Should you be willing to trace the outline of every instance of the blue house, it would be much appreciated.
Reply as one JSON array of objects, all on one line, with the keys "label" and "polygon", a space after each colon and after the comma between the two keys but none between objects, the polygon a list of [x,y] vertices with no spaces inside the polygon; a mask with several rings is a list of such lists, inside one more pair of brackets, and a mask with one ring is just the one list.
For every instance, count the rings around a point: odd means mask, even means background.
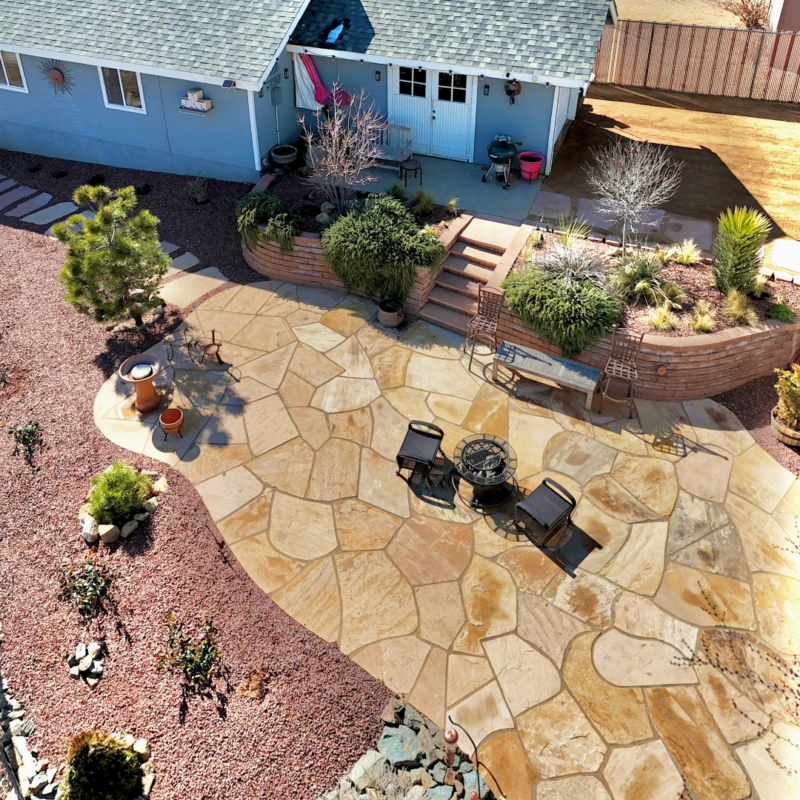
[{"label": "blue house", "polygon": [[310,57],[321,82],[329,88],[335,81],[351,94],[363,88],[392,124],[412,128],[414,153],[469,162],[488,163],[486,148],[497,133],[509,135],[525,149],[545,154],[548,171],[558,138],[589,84],[604,25],[617,20],[613,0],[531,0],[512,6],[491,0],[135,0],[0,0],[0,148],[114,166],[245,181],[256,180],[272,146],[296,141],[300,134],[295,79],[301,55]]}]

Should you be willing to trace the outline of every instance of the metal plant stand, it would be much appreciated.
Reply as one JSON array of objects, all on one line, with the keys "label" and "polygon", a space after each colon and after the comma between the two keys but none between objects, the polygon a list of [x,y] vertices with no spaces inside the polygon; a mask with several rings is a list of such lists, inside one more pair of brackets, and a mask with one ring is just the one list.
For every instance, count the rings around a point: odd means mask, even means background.
[{"label": "metal plant stand", "polygon": [[[453,457],[454,471],[452,478],[452,484],[455,491],[465,504],[472,509],[483,510],[501,505],[510,498],[518,486],[515,476],[517,465],[517,457],[510,444],[499,437],[488,434],[475,434],[464,439],[456,446]],[[461,492],[459,486],[461,478],[473,486],[472,498],[467,498]]]}]

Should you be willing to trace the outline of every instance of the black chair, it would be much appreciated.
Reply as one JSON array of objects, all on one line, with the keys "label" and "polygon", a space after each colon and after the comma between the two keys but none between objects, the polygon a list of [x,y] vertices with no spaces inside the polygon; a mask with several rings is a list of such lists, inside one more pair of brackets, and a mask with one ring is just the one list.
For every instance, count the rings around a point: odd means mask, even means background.
[{"label": "black chair", "polygon": [[[572,513],[576,506],[575,498],[558,483],[547,477],[534,491],[515,506],[515,525],[522,528],[526,536],[535,544],[543,547],[570,523]],[[532,530],[528,530],[531,522],[544,533],[541,543],[535,540]]]},{"label": "black chair", "polygon": [[435,464],[436,459],[440,451],[440,445],[445,433],[438,426],[422,421],[410,421],[406,435],[396,458],[398,466],[397,475],[401,474],[401,469],[409,469],[412,473],[419,472],[427,476]]}]

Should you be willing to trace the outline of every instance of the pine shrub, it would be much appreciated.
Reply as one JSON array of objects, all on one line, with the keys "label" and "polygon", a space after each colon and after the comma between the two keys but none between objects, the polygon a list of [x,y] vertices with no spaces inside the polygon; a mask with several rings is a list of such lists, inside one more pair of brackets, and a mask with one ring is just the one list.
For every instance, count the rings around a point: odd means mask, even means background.
[{"label": "pine shrub", "polygon": [[748,295],[754,292],[761,263],[761,249],[771,228],[768,218],[758,210],[741,207],[721,213],[718,223],[718,232],[713,244],[713,272],[716,286],[726,297],[732,288],[741,294]]},{"label": "pine shrub", "polygon": [[765,314],[767,318],[789,323],[793,322],[795,318],[795,314],[791,307],[784,303],[778,302],[768,307]]},{"label": "pine shrub", "polygon": [[67,758],[67,767],[62,785],[64,800],[132,800],[139,795],[141,787],[141,775],[138,756],[115,738],[96,732],[87,731],[76,735],[70,741]]},{"label": "pine shrub", "polygon": [[92,477],[90,481],[94,489],[91,494],[89,504],[89,513],[101,524],[124,524],[136,512],[140,510],[149,497],[152,483],[149,477],[138,472],[131,466],[121,461],[114,461],[109,470]]},{"label": "pine shrub", "polygon": [[778,377],[778,382],[775,386],[778,393],[778,407],[777,416],[780,422],[796,430],[800,430],[800,365],[795,364],[788,370],[775,369],[775,373]]},{"label": "pine shrub", "polygon": [[[239,201],[236,211],[237,227],[244,245],[249,250],[255,249],[260,239],[264,243],[276,242],[279,246],[281,253],[289,253],[293,251],[294,239],[302,233],[299,218],[278,198],[263,192],[251,192]],[[258,226],[263,223],[267,228],[259,234]]]}]

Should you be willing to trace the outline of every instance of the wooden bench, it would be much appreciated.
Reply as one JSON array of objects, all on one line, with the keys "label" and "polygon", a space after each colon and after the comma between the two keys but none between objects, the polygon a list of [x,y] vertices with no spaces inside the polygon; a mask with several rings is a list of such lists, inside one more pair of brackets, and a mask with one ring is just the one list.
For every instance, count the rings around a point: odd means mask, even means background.
[{"label": "wooden bench", "polygon": [[597,391],[600,378],[600,370],[560,357],[549,355],[524,346],[504,342],[494,356],[492,378],[497,382],[497,370],[499,363],[512,371],[534,379],[544,379],[565,387],[586,393],[587,397],[585,408],[590,411],[594,392]]},{"label": "wooden bench", "polygon": [[380,163],[376,165],[380,167],[399,168],[399,164],[411,158],[413,143],[413,130],[408,127],[390,124],[379,133],[378,144],[381,151],[379,162],[398,162],[396,163]]}]

